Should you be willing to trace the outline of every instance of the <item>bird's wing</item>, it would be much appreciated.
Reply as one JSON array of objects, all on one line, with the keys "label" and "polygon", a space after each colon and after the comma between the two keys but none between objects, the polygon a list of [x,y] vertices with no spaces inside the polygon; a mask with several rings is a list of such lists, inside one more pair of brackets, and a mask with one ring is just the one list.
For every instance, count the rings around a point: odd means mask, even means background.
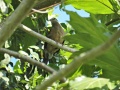
[{"label": "bird's wing", "polygon": [[[63,37],[65,35],[64,31],[60,25],[56,26],[55,26],[51,28],[47,35],[47,37],[61,44],[65,43],[64,42]],[[47,43],[45,43],[44,50],[45,53],[43,53],[47,55],[44,55],[44,60],[45,58],[44,62],[48,62],[48,59],[51,59],[54,53],[58,52],[60,49]]]}]

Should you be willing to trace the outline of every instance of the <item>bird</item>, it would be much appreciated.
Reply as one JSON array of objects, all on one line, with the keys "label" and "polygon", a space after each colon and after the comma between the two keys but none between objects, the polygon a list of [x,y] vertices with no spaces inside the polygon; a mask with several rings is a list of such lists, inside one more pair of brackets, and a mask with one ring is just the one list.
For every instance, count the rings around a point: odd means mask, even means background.
[{"label": "bird", "polygon": [[[58,43],[63,44],[64,43],[64,39],[62,38],[66,35],[65,34],[64,30],[61,25],[56,18],[52,18],[48,21],[51,21],[52,26],[50,30],[47,35],[47,37],[53,40]],[[51,58],[52,58],[55,53],[59,52],[60,49],[54,46],[49,44],[50,43],[45,42],[44,46],[44,50],[43,57],[44,58],[43,61],[46,65]]]}]

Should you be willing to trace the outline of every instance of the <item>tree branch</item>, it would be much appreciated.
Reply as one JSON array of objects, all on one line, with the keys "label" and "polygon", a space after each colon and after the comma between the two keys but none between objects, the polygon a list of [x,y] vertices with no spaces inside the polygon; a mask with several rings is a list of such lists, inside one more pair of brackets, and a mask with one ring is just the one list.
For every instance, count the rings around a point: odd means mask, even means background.
[{"label": "tree branch", "polygon": [[[38,1],[33,8],[41,11],[41,10],[45,10],[49,8],[51,8],[60,4],[61,2],[61,0],[53,0],[47,1],[49,0],[43,0],[42,2]],[[30,15],[36,12],[37,11],[31,10],[33,11],[28,14]]]},{"label": "tree branch", "polygon": [[107,26],[115,22],[120,20],[120,18],[116,18],[114,19],[113,19],[105,24]]},{"label": "tree branch", "polygon": [[102,54],[103,52],[104,54],[106,50],[110,49],[110,48],[114,43],[120,36],[120,27],[117,32],[107,41],[103,44],[100,45],[95,48],[92,49],[79,55],[79,56],[74,58],[74,59],[70,64],[65,66],[66,67],[60,70],[56,73],[52,75],[49,79],[45,81],[40,85],[36,87],[36,90],[46,90],[46,88],[52,84],[52,83],[61,78],[67,75],[68,75],[75,70],[81,65],[88,61],[94,60],[92,59]]},{"label": "tree branch", "polygon": [[39,39],[52,45],[56,47],[64,50],[70,52],[75,52],[78,51],[72,48],[70,48],[61,44],[58,43],[53,40],[48,38],[45,36],[38,33],[34,31],[22,24],[20,24],[19,27],[20,29],[33,36]]},{"label": "tree branch", "polygon": [[[4,23],[3,23],[1,28],[0,29],[0,47],[2,47],[5,41],[9,38],[20,23],[26,16],[31,9],[35,3],[36,0],[23,0],[16,10],[11,14],[12,15],[8,17]],[[41,1],[43,0],[38,0]]]},{"label": "tree branch", "polygon": [[33,7],[36,9],[45,10],[51,7],[52,5],[52,7],[56,5],[60,4],[61,0],[49,0],[51,1],[47,0],[43,0],[42,2],[40,1],[36,2],[35,6]]},{"label": "tree branch", "polygon": [[[29,57],[18,53],[14,51],[3,48],[2,49],[1,47],[0,52],[9,54],[10,55],[20,59],[21,61],[25,61],[31,63],[29,64],[35,65],[39,68],[41,68],[51,73],[55,73],[56,71],[50,67],[43,63],[37,61]],[[61,81],[64,82],[65,82],[65,78],[62,78]]]}]

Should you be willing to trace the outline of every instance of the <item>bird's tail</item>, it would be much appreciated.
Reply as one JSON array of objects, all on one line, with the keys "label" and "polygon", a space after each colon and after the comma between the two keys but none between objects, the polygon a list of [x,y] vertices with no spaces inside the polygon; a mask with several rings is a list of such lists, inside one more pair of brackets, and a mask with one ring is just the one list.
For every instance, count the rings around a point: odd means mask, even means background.
[{"label": "bird's tail", "polygon": [[[47,66],[49,60],[48,56],[49,58],[49,56],[47,52],[45,51],[43,51],[43,64],[44,62]],[[42,70],[42,75],[45,77],[48,75],[48,74],[49,73],[44,70]]]},{"label": "bird's tail", "polygon": [[49,59],[48,61],[49,57],[49,55],[45,50],[43,53],[43,64],[44,62],[47,66]]}]

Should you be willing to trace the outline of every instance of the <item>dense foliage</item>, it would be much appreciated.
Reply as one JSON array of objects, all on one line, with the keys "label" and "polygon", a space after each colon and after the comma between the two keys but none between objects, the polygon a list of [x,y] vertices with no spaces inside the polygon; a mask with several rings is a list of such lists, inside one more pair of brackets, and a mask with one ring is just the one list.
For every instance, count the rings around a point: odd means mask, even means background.
[{"label": "dense foliage", "polygon": [[[64,0],[62,2],[59,7],[70,16],[70,20],[65,23],[60,23],[64,29],[66,33],[65,40],[65,45],[78,50],[77,52],[73,53],[63,50],[61,50],[57,55],[56,53],[50,62],[49,62],[48,66],[52,67],[53,69],[58,70],[65,67],[65,65],[70,64],[74,59],[77,56],[81,53],[88,51],[105,42],[116,32],[119,27],[120,15],[119,13],[120,5],[119,1],[115,0]],[[49,90],[104,90],[112,90],[110,89],[118,90],[120,81],[120,71],[119,73],[120,65],[120,49],[119,45],[120,41],[119,42],[119,38],[114,45],[108,50],[104,53],[98,57],[86,62],[86,61],[82,64],[73,72],[66,76],[67,82],[63,83],[59,83],[59,81],[57,81],[49,87]],[[37,66],[15,57],[5,53],[0,52],[0,90],[32,90],[36,88],[36,86],[41,84],[45,80],[50,78],[50,73],[44,77],[43,72],[44,71],[41,67],[37,67]],[[5,43],[3,47],[7,49],[15,51],[20,53],[40,62],[44,61],[43,60],[44,41],[41,40],[21,30],[21,28],[17,28],[11,37]],[[53,7],[46,9],[47,13],[41,13],[36,12],[32,13],[30,12],[26,18],[21,22],[24,25],[41,34],[45,36],[49,29],[51,25],[46,23],[49,17],[56,17],[58,16],[53,14],[54,8],[54,2]],[[21,2],[18,0],[0,0],[0,19],[1,23],[5,21],[7,17],[11,15]],[[71,11],[66,10],[65,6],[70,5],[78,10],[83,10],[89,13],[89,17],[81,17],[77,12]],[[43,12],[42,9],[39,11]]]}]

